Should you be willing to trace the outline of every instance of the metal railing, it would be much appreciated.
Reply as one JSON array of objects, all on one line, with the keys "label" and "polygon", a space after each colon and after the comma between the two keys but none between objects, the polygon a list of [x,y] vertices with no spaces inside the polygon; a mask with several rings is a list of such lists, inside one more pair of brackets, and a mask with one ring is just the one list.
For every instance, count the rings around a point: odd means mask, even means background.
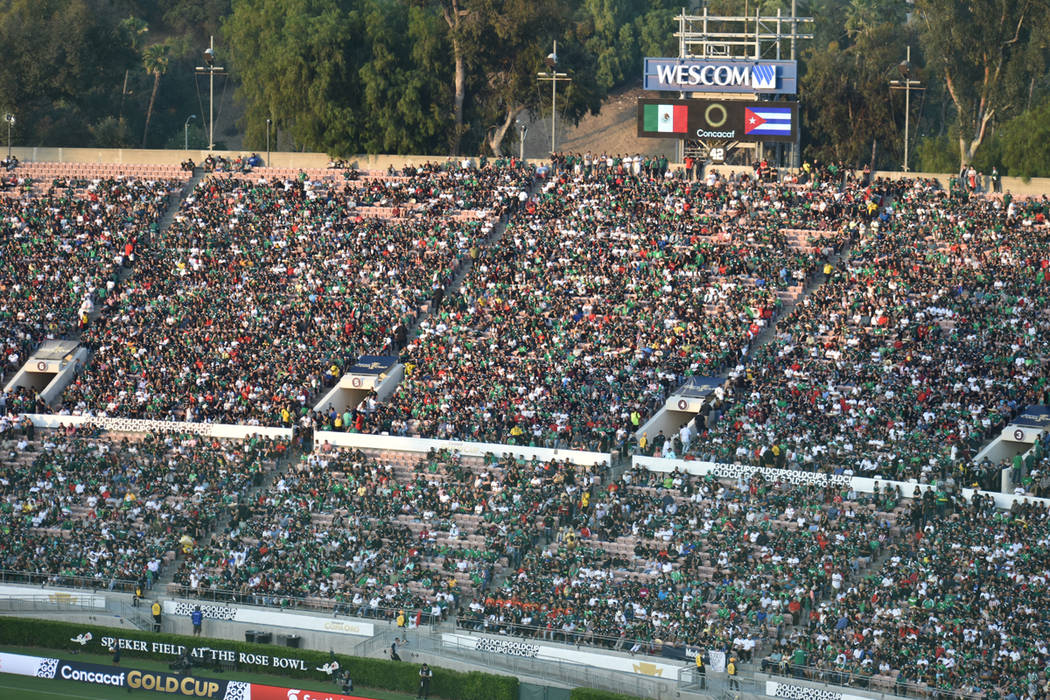
[{"label": "metal railing", "polygon": [[138,582],[125,579],[65,575],[52,573],[39,573],[0,569],[0,583],[35,585],[42,587],[61,587],[85,589],[95,591],[129,593],[134,594]]},{"label": "metal railing", "polygon": [[466,661],[475,666],[483,666],[490,669],[557,681],[568,685],[590,687],[660,700],[673,697],[678,687],[678,678],[649,677],[644,675],[599,668],[565,660],[540,659],[518,656],[480,652],[472,646],[442,641],[429,649],[421,648],[436,656]]},{"label": "metal railing", "polygon": [[145,609],[122,600],[88,594],[84,596],[59,592],[35,594],[27,592],[26,596],[8,596],[0,597],[0,614],[23,614],[69,612],[114,616],[121,617],[140,630],[151,629],[151,621]]},{"label": "metal railing", "polygon": [[756,683],[761,684],[766,679],[787,683],[795,681],[837,689],[848,688],[859,689],[870,695],[880,698],[914,697],[919,698],[937,697],[941,699],[974,700],[983,696],[983,692],[971,692],[936,688],[923,684],[893,680],[887,680],[883,677],[855,673],[841,669],[786,664],[753,672]]}]

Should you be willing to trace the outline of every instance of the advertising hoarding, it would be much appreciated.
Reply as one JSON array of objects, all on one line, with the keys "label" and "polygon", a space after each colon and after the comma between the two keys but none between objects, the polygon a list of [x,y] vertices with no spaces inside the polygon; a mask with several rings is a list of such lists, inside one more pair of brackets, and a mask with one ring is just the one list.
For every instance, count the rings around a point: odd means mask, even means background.
[{"label": "advertising hoarding", "polygon": [[797,91],[797,61],[785,61],[736,59],[717,60],[686,58],[645,58],[643,66],[643,86],[645,90],[654,91],[794,95]]}]

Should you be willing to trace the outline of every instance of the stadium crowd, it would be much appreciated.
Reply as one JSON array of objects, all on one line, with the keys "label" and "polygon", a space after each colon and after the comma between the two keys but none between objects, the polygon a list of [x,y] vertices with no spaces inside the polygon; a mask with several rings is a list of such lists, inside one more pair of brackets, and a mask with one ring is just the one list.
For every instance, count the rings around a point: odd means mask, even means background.
[{"label": "stadium crowd", "polygon": [[[0,419],[0,566],[34,580],[151,581],[181,552],[175,592],[279,606],[303,600],[338,613],[386,618],[411,609],[439,619],[455,612],[464,628],[639,651],[674,645],[725,651],[778,673],[903,692],[970,691],[990,698],[1046,694],[1049,530],[1046,507],[1028,502],[1000,511],[988,497],[961,498],[961,487],[997,488],[1002,464],[974,463],[975,452],[1023,408],[1048,402],[1043,348],[1048,347],[1049,203],[941,192],[931,181],[863,182],[818,169],[801,184],[740,176],[682,180],[657,161],[559,157],[533,197],[534,170],[503,161],[479,168],[429,164],[380,178],[209,178],[185,199],[170,229],[152,234],[171,183],[125,179],[71,184],[74,194],[25,188],[0,200],[0,246],[12,265],[0,277],[0,338],[9,370],[42,338],[81,333],[96,355],[65,394],[60,412],[341,429],[608,451],[626,444],[639,425],[685,378],[729,372],[724,411],[673,447],[708,460],[921,482],[934,488],[856,493],[840,478],[823,487],[631,470],[607,487],[605,470],[503,456],[475,459],[436,450],[425,456],[322,448],[302,456],[260,491],[286,445],[256,438],[234,443],[181,434],[123,438],[70,429],[35,435],[30,423]],[[310,414],[319,393],[362,353],[401,353],[407,376],[392,400],[343,414]],[[1011,464],[1021,494],[1050,495],[1050,462],[1045,439]],[[25,390],[0,396],[0,413],[42,409]],[[754,339],[776,319],[772,341],[742,362]],[[499,246],[482,244],[504,216],[509,224]],[[445,292],[465,261],[473,262],[458,292]],[[808,283],[814,288],[787,317],[777,319]]]},{"label": "stadium crowd", "polygon": [[72,583],[75,578],[90,579],[95,587],[111,586],[116,582],[144,580],[149,586],[186,540],[195,542],[208,533],[227,502],[257,483],[284,446],[256,438],[239,443],[214,441],[191,435],[147,435],[139,439],[99,434],[92,428],[71,428],[34,435],[27,428],[6,431],[2,448],[4,467],[0,480],[0,528],[4,539],[0,568],[29,576],[33,582]]},{"label": "stadium crowd", "polygon": [[457,453],[433,452],[425,456],[394,453],[372,455],[356,450],[321,450],[302,457],[298,465],[252,502],[238,503],[233,531],[215,539],[175,576],[188,594],[268,603],[309,604],[351,614],[390,618],[395,610],[425,610],[428,616],[443,617],[465,596],[471,597],[489,585],[497,567],[516,564],[535,539],[529,528],[536,520],[572,518],[579,492],[598,480],[599,473],[562,463],[510,459],[464,460]]},{"label": "stadium crowd", "polygon": [[[867,215],[866,203],[854,193],[846,196],[832,188],[804,192],[748,179],[713,179],[709,185],[628,173],[622,166],[553,176],[534,199],[514,217],[499,245],[486,249],[442,311],[420,323],[420,334],[403,352],[409,372],[397,395],[370,415],[368,428],[374,432],[606,450],[623,443],[631,429],[689,375],[711,375],[735,364],[757,334],[776,316],[785,296],[796,295],[824,258],[845,243],[847,231],[833,229],[840,216]],[[783,228],[801,229],[810,235],[789,239]]]},{"label": "stadium crowd", "polygon": [[804,601],[808,605],[838,591],[868,568],[892,536],[896,498],[869,500],[842,488],[765,483],[760,477],[737,483],[676,473],[662,474],[635,469],[580,510],[577,517],[560,531],[551,545],[531,555],[483,605],[475,603],[464,624],[494,631],[514,632],[622,647],[626,643],[693,645],[708,649],[748,648],[792,624]]},{"label": "stadium crowd", "polygon": [[0,379],[7,380],[43,339],[73,336],[88,325],[95,311],[105,308],[118,292],[122,271],[133,266],[139,247],[155,227],[167,203],[167,196],[179,187],[176,181],[121,178],[57,183],[46,189],[32,186],[0,198],[0,256],[6,262],[0,271],[0,344],[4,365]]},{"label": "stadium crowd", "polygon": [[865,228],[844,262],[778,326],[777,338],[737,371],[732,387],[737,400],[711,432],[702,434],[695,453],[715,460],[753,463],[772,459],[791,468],[929,482],[949,476],[997,489],[1000,465],[972,463],[976,451],[1024,407],[1048,402],[1043,351],[1050,339],[1050,318],[1045,313],[1050,279],[1049,232],[1043,219],[1046,202],[1033,201],[1020,208],[980,197],[949,201],[945,192],[920,184],[898,187],[878,218]]},{"label": "stadium crowd", "polygon": [[889,546],[882,567],[813,607],[807,624],[782,634],[761,666],[776,672],[906,694],[946,692],[967,693],[989,697],[1043,697],[1048,690],[1045,670],[1050,662],[1045,614],[1050,527],[1045,505],[1020,501],[1007,512],[997,509],[991,497],[974,496],[971,500],[925,496],[911,502],[908,518],[902,525],[903,536]]},{"label": "stadium crowd", "polygon": [[[205,180],[184,202],[173,225],[142,255],[134,275],[111,301],[113,312],[85,335],[95,351],[94,361],[66,392],[61,410],[78,414],[292,426],[312,408],[319,392],[333,384],[361,353],[391,352],[406,340],[407,329],[427,303],[437,303],[456,265],[476,247],[493,223],[434,217],[407,220],[364,218],[355,212],[353,184],[342,188],[304,180],[264,182],[229,178]],[[510,200],[528,181],[528,172],[506,170],[468,178],[447,177],[452,194],[480,191],[491,208]],[[444,201],[442,193],[430,193],[434,202]],[[431,175],[419,185],[429,186]]]}]

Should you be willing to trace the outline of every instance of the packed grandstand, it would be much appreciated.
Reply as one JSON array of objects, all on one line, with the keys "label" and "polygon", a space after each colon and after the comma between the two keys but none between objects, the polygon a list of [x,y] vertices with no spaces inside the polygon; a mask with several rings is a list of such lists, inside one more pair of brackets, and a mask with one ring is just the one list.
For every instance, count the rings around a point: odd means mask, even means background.
[{"label": "packed grandstand", "polygon": [[[770,673],[907,694],[952,691],[992,697],[1044,693],[1050,659],[1048,622],[1050,435],[1010,461],[978,460],[978,452],[1027,407],[1047,404],[1046,348],[1050,346],[1050,201],[944,190],[932,179],[870,180],[844,168],[815,166],[804,179],[735,170],[689,177],[660,163],[619,156],[558,157],[548,162],[429,163],[383,172],[258,169],[201,176],[165,166],[23,165],[4,175],[0,220],[0,333],[5,387],[42,340],[78,339],[92,354],[60,396],[50,403],[26,387],[0,394],[2,563],[4,581],[124,589],[164,587],[163,595],[324,610],[334,614],[389,619],[406,610],[465,629],[648,654],[666,645],[717,650]],[[319,401],[362,355],[397,356],[406,374],[392,394],[339,409]],[[700,414],[672,435],[643,429],[672,392],[694,376],[722,382]],[[458,440],[418,451],[348,447],[331,437],[348,433]],[[761,470],[690,473],[688,462],[734,464],[806,473],[799,481]],[[258,426],[242,440],[221,439],[185,424]],[[157,420],[146,430],[106,430],[112,418]],[[1005,469],[1017,497],[1007,509],[995,502]],[[514,447],[558,448],[555,458],[522,458]],[[466,455],[462,443],[495,443],[509,450]],[[662,470],[629,461],[632,455],[669,459]],[[602,461],[574,462],[573,450],[605,454]],[[874,478],[872,490],[858,489],[851,477]]]}]

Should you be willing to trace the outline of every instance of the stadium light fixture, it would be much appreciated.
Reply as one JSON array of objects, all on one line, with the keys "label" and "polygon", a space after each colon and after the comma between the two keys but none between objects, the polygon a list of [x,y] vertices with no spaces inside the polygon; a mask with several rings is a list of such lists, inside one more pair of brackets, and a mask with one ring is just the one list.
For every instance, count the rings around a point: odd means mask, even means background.
[{"label": "stadium light fixture", "polygon": [[565,73],[558,72],[555,70],[557,66],[557,43],[555,39],[553,46],[553,51],[546,58],[546,63],[550,71],[538,74],[539,81],[550,81],[552,85],[552,104],[551,127],[551,153],[555,153],[556,143],[556,97],[557,85],[559,81],[570,82],[572,79]]},{"label": "stadium light fixture", "polygon": [[7,157],[10,162],[12,143],[11,139],[12,133],[12,128],[15,122],[15,117],[13,113],[8,112],[4,114],[4,119],[7,123]]},{"label": "stadium light fixture", "polygon": [[184,123],[184,150],[188,150],[188,124],[193,120],[197,118],[197,115],[191,113]]},{"label": "stadium light fixture", "polygon": [[897,65],[897,69],[903,80],[890,80],[890,90],[904,90],[906,102],[905,109],[904,161],[903,166],[903,172],[909,172],[909,150],[910,128],[910,91],[924,89],[920,80],[911,79],[910,46],[906,47],[906,60]]},{"label": "stadium light fixture", "polygon": [[204,60],[205,66],[197,66],[195,70],[197,74],[202,74],[207,73],[209,76],[209,119],[208,130],[209,142],[208,151],[214,150],[214,79],[216,72],[221,74],[225,72],[223,67],[214,65],[215,58],[214,49],[214,37],[210,37],[210,45],[204,52]]},{"label": "stadium light fixture", "polygon": [[519,119],[517,122],[520,131],[519,152],[519,159],[524,161],[524,148],[525,140],[528,128],[526,123]]}]

